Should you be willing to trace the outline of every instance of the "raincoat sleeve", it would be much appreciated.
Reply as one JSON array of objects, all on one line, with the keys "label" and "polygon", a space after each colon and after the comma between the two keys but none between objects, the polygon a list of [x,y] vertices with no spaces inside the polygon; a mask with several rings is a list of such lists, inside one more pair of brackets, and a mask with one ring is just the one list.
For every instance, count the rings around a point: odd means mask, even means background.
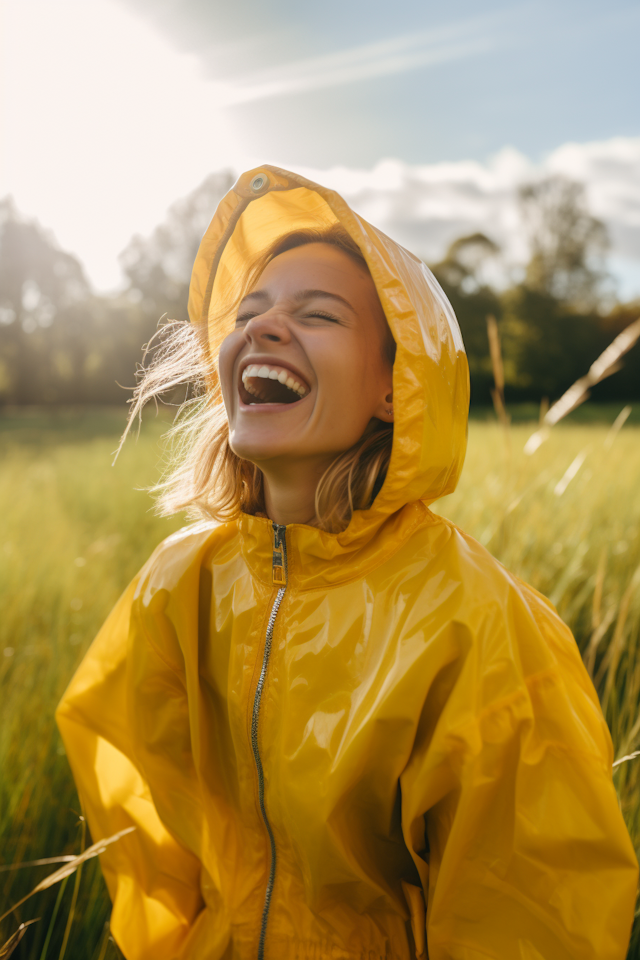
[{"label": "raincoat sleeve", "polygon": [[172,662],[173,649],[161,652],[146,634],[137,603],[138,584],[135,580],[122,596],[88,652],[59,705],[56,716],[93,840],[104,839],[131,825],[137,830],[108,846],[100,861],[113,904],[111,931],[128,960],[172,960],[182,955],[182,947],[202,907],[199,858],[175,839],[165,825],[177,807],[192,830],[195,850],[201,821],[200,806],[192,770],[186,695],[179,662]]},{"label": "raincoat sleeve", "polygon": [[449,632],[450,659],[428,696],[412,757],[401,779],[404,835],[421,877],[427,908],[427,947],[429,960],[625,960],[636,895],[637,864],[611,779],[612,752],[610,739],[595,693],[570,632],[543,598],[516,589],[502,606],[488,604],[475,637],[466,623],[452,623]]}]

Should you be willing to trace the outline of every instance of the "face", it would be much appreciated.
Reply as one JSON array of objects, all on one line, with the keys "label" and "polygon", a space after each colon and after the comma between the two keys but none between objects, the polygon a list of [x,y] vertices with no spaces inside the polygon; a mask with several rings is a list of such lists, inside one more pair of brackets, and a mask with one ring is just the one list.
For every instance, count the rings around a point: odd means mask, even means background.
[{"label": "face", "polygon": [[272,461],[312,459],[327,463],[357,442],[374,416],[389,423],[392,419],[392,366],[384,354],[386,322],[371,276],[347,254],[330,244],[313,243],[282,253],[269,263],[255,285],[240,304],[235,328],[222,343],[219,361],[221,384],[230,430],[230,444],[235,454],[260,466]]}]

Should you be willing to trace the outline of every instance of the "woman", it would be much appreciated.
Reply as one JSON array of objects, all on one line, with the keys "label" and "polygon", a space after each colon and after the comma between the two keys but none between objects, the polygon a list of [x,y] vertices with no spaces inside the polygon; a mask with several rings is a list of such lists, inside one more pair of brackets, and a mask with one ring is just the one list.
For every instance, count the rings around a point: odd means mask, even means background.
[{"label": "woman", "polygon": [[191,328],[177,331],[138,389],[137,406],[185,376],[203,380],[204,392],[182,440],[180,461],[160,490],[164,512],[187,508],[205,520],[164,541],[125,593],[90,650],[59,707],[58,720],[94,840],[136,826],[103,854],[103,869],[113,901],[112,932],[128,960],[365,960],[481,960],[623,960],[633,914],[638,868],[611,782],[612,747],[596,696],[571,634],[545,599],[502,568],[482,547],[427,507],[455,487],[465,452],[469,374],[457,322],[442,292],[423,263],[356,216],[337,195],[286,171],[265,167],[244,174],[221,204],[199,250],[190,291]]}]

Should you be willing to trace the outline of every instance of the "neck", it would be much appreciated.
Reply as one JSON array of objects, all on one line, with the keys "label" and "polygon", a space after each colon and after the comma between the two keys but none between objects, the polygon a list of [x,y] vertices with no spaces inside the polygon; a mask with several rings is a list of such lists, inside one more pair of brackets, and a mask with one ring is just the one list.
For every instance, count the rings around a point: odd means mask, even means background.
[{"label": "neck", "polygon": [[324,458],[320,461],[304,461],[293,464],[288,463],[285,469],[274,464],[260,464],[264,479],[264,491],[266,514],[273,522],[283,525],[294,523],[309,523],[315,519],[315,496],[318,483],[330,463]]}]

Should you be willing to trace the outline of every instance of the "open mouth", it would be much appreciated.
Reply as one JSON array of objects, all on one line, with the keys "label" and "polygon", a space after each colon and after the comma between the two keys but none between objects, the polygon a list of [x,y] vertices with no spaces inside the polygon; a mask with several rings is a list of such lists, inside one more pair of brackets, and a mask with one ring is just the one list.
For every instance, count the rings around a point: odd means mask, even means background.
[{"label": "open mouth", "polygon": [[249,364],[243,371],[241,377],[240,392],[241,398],[245,404],[292,404],[304,398],[309,392],[310,388],[297,374],[293,374],[291,370],[277,365],[268,364]]}]

